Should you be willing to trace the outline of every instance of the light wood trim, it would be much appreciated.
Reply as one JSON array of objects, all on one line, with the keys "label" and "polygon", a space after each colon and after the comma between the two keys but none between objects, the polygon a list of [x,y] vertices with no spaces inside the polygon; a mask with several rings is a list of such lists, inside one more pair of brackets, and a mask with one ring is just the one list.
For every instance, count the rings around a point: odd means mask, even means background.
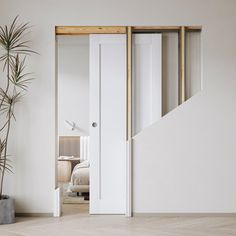
[{"label": "light wood trim", "polygon": [[125,34],[126,32],[126,27],[124,26],[56,26],[55,31],[56,31],[56,35],[79,35],[96,34]]},{"label": "light wood trim", "polygon": [[179,67],[180,73],[180,104],[184,102],[186,99],[186,64],[186,41],[186,31],[184,26],[182,26],[180,30],[180,46],[179,51],[180,55],[180,63]]},{"label": "light wood trim", "polygon": [[127,28],[127,140],[130,140],[132,137],[132,28],[133,27],[129,26]]}]

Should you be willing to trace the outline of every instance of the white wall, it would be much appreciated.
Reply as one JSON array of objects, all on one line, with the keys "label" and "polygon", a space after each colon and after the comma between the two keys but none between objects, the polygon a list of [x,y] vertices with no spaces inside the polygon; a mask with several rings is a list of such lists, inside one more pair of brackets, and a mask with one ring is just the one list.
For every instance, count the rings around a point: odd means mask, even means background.
[{"label": "white wall", "polygon": [[[60,136],[89,135],[89,36],[58,36],[57,43],[58,41],[58,135]],[[70,122],[75,122],[76,126],[76,129],[72,131],[65,123],[65,119]]]},{"label": "white wall", "polygon": [[106,0],[94,1],[85,1],[71,0],[69,3],[65,1],[51,0],[44,3],[34,0],[1,0],[0,19],[1,24],[10,22],[14,16],[20,14],[23,21],[30,21],[34,26],[32,30],[33,47],[40,52],[40,56],[33,56],[31,62],[31,68],[36,74],[37,79],[33,83],[30,93],[23,103],[19,105],[17,124],[12,131],[12,140],[10,153],[16,156],[15,174],[8,183],[9,187],[5,190],[16,198],[17,212],[52,212],[55,169],[55,54],[54,32],[55,25],[202,25],[203,91],[178,108],[167,115],[158,123],[140,133],[135,139],[134,148],[134,212],[236,212],[236,144],[236,112],[235,108],[236,92],[236,71],[235,67],[236,55],[236,35],[235,28],[236,16],[235,12],[236,2],[232,0],[149,0],[141,1],[130,0],[110,1]]}]

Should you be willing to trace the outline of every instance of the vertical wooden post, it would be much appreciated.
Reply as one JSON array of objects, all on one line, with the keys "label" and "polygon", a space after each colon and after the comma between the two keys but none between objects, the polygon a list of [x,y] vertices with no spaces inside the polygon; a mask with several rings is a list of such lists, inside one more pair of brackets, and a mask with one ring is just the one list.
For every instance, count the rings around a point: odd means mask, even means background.
[{"label": "vertical wooden post", "polygon": [[127,161],[126,166],[127,170],[126,189],[127,193],[126,206],[126,216],[131,217],[132,215],[132,193],[133,188],[132,183],[133,178],[132,163],[133,165],[132,156],[132,27],[128,25],[126,35],[127,33]]},{"label": "vertical wooden post", "polygon": [[133,27],[129,26],[127,28],[127,140],[131,139],[132,137],[132,28]]},{"label": "vertical wooden post", "polygon": [[180,84],[180,104],[182,104],[186,99],[186,63],[186,31],[185,26],[181,26],[180,29],[180,36],[179,34],[180,46],[179,51],[180,55],[179,70],[180,70],[179,75],[180,73],[180,80],[179,78]]}]

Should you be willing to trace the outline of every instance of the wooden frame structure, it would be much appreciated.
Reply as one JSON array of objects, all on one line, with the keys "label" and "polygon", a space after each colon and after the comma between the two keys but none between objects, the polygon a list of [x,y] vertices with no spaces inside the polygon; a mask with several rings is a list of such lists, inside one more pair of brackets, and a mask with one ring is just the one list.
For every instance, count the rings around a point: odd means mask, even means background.
[{"label": "wooden frame structure", "polygon": [[132,35],[135,33],[158,33],[171,32],[178,33],[179,37],[179,50],[178,48],[179,56],[179,104],[183,103],[186,99],[186,32],[200,32],[203,28],[200,26],[55,26],[55,35],[78,35],[101,34],[126,34],[127,40],[127,142],[128,146],[127,159],[127,205],[127,210],[126,215],[131,217],[132,213]]},{"label": "wooden frame structure", "polygon": [[55,35],[78,35],[101,34],[127,34],[127,139],[132,138],[132,33],[154,33],[173,32],[177,32],[179,35],[179,80],[180,84],[179,89],[179,104],[183,103],[186,99],[186,63],[186,32],[200,32],[202,28],[201,26],[55,26]]},{"label": "wooden frame structure", "polygon": [[98,33],[105,34],[126,34],[128,30],[129,27],[133,28],[132,29],[132,33],[141,33],[160,32],[158,33],[165,32],[178,32],[184,27],[186,31],[190,32],[193,31],[201,31],[201,26],[57,26],[56,25],[55,30],[56,35],[73,35],[100,34]]}]

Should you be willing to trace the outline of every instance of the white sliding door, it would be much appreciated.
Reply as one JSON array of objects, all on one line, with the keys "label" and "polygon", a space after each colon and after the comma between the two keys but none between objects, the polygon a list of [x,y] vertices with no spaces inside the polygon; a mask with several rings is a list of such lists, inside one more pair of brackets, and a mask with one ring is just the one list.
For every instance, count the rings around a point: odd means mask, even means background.
[{"label": "white sliding door", "polygon": [[135,135],[141,131],[146,127],[152,124],[161,118],[162,112],[162,66],[161,59],[162,55],[161,50],[162,47],[161,34],[134,34],[133,37],[133,135]]},{"label": "white sliding door", "polygon": [[90,36],[90,126],[90,160],[91,164],[90,171],[90,214],[125,214],[126,186],[125,188],[126,170],[126,81],[126,36],[124,35],[94,34]]}]

